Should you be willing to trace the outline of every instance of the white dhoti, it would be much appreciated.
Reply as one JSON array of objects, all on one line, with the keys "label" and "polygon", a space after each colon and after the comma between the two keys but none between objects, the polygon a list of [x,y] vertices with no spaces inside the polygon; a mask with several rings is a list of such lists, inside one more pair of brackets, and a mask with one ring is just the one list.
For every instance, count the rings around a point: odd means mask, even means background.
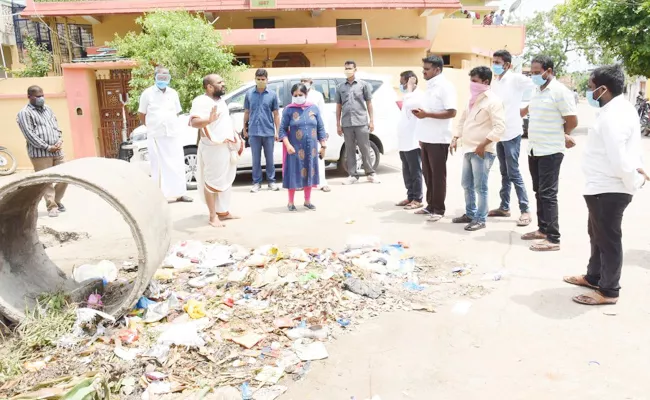
[{"label": "white dhoti", "polygon": [[215,209],[218,214],[226,214],[230,211],[231,189],[236,176],[237,169],[237,165],[231,162],[231,152],[228,143],[215,143],[204,137],[199,142],[197,165],[198,166],[196,176],[199,192],[199,197],[202,202],[207,204],[207,201],[204,190],[216,194]]},{"label": "white dhoti", "polygon": [[152,177],[163,193],[165,197],[169,199],[178,198],[185,195],[187,190],[186,183],[184,152],[182,143],[179,138],[172,136],[162,136],[160,137],[148,137],[148,150],[151,167],[151,173]]}]

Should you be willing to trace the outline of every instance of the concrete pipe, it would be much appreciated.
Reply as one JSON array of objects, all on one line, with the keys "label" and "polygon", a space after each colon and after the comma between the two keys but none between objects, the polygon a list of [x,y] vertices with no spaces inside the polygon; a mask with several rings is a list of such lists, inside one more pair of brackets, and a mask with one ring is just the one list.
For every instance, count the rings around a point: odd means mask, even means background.
[{"label": "concrete pipe", "polygon": [[105,311],[118,318],[131,309],[146,289],[154,274],[161,264],[169,248],[171,237],[171,218],[167,202],[154,182],[135,167],[121,160],[98,158],[85,158],[72,161],[23,177],[0,188],[0,314],[13,321],[19,321],[25,317],[24,310],[28,307],[33,306],[38,295],[63,290],[67,292],[78,292],[93,283],[78,284],[70,278],[51,261],[39,239],[37,229],[38,205],[47,185],[61,182],[79,186],[101,197],[120,213],[130,228],[138,251],[138,274],[136,280],[105,305]]}]

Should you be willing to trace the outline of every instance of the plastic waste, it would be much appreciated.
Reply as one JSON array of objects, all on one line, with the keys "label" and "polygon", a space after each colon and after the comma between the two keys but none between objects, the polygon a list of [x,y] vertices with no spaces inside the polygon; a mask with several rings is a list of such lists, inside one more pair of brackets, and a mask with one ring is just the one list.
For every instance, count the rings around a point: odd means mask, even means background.
[{"label": "plastic waste", "polygon": [[507,277],[507,272],[504,270],[499,270],[499,271],[487,273],[483,275],[482,280],[485,281],[498,281],[502,280]]},{"label": "plastic waste", "polygon": [[241,387],[242,396],[242,400],[253,400],[253,396],[252,391],[248,384],[248,382],[244,382]]},{"label": "plastic waste", "polygon": [[345,327],[349,326],[351,322],[350,321],[349,319],[339,318],[337,321],[341,327]]},{"label": "plastic waste", "polygon": [[153,358],[157,360],[160,364],[164,364],[168,359],[170,348],[168,345],[155,344],[147,351],[142,355],[145,357]]},{"label": "plastic waste", "polygon": [[284,373],[284,368],[269,366],[268,365],[263,367],[261,371],[255,376],[255,380],[260,382],[273,384],[277,384],[282,377]]},{"label": "plastic waste", "polygon": [[157,303],[153,302],[148,305],[143,318],[143,322],[148,323],[152,323],[160,321],[168,315],[170,311],[178,306],[179,302],[176,296],[172,293],[165,302]]},{"label": "plastic waste", "polygon": [[170,324],[168,328],[162,333],[158,339],[158,343],[161,344],[192,347],[200,347],[205,346],[205,341],[199,336],[197,324],[190,322],[185,323]]},{"label": "plastic waste", "polygon": [[146,297],[142,296],[138,301],[136,304],[135,309],[147,309],[150,305],[154,305],[157,304],[156,302],[151,300]]},{"label": "plastic waste", "polygon": [[94,309],[99,309],[103,308],[102,296],[99,294],[90,294],[88,299],[87,302],[88,307]]},{"label": "plastic waste", "polygon": [[114,354],[121,359],[127,361],[133,361],[141,352],[141,350],[136,348],[137,349],[126,349],[123,347],[119,346],[114,348]]},{"label": "plastic waste", "polygon": [[416,291],[422,291],[426,288],[425,287],[414,282],[406,282],[405,284],[404,282],[404,286],[407,290]]},{"label": "plastic waste", "polygon": [[308,373],[311,367],[311,361],[306,361],[301,364],[294,373],[295,375],[294,380],[298,381],[303,379]]},{"label": "plastic waste", "polygon": [[90,280],[101,279],[105,283],[113,282],[117,279],[118,269],[113,262],[105,260],[103,260],[96,264],[83,264],[73,269],[73,277],[76,282],[81,283]]},{"label": "plastic waste", "polygon": [[293,345],[293,349],[300,360],[305,361],[321,360],[322,359],[328,358],[328,353],[325,346],[324,342],[315,342],[308,344],[303,344],[301,340],[297,340]]},{"label": "plastic waste", "polygon": [[375,236],[366,236],[354,235],[349,238],[346,244],[346,248],[350,250],[356,249],[379,248],[381,245],[381,241],[379,237]]},{"label": "plastic waste", "polygon": [[286,336],[292,340],[302,339],[303,338],[314,339],[318,339],[322,340],[327,339],[328,335],[329,335],[328,328],[323,326],[315,325],[308,328],[306,327],[299,327],[295,328],[285,331]]},{"label": "plastic waste", "polygon": [[123,329],[117,332],[117,334],[119,339],[122,343],[131,344],[137,341],[139,337],[138,331],[135,329]]},{"label": "plastic waste", "polygon": [[303,249],[297,248],[293,248],[295,249],[290,249],[290,254],[289,256],[291,260],[297,261],[306,262],[310,261],[310,257]]},{"label": "plastic waste", "polygon": [[201,302],[194,299],[190,299],[184,306],[183,308],[192,319],[198,319],[202,318],[206,316],[205,305]]}]

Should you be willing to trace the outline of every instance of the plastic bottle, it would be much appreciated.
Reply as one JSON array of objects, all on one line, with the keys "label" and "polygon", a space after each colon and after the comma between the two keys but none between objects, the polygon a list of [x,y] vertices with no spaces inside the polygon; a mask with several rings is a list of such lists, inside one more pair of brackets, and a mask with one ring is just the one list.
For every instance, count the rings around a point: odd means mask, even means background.
[{"label": "plastic bottle", "polygon": [[250,388],[248,384],[248,382],[244,382],[241,387],[242,395],[242,400],[252,400],[253,398],[252,390]]}]

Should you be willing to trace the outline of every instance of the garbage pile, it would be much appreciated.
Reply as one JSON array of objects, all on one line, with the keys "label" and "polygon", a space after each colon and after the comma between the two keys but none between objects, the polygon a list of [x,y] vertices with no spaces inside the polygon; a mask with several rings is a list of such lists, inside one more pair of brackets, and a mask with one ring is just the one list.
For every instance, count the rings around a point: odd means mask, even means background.
[{"label": "garbage pile", "polygon": [[[120,398],[150,399],[182,392],[206,393],[211,390],[224,394],[222,398],[268,400],[276,399],[288,389],[279,383],[282,378],[300,380],[309,372],[311,363],[328,357],[328,342],[354,329],[365,320],[386,312],[401,310],[435,312],[436,293],[425,289],[434,281],[419,279],[428,272],[420,269],[404,244],[382,245],[378,238],[352,237],[343,252],[337,253],[329,249],[281,249],[271,244],[251,250],[238,245],[185,241],[174,245],[143,296],[132,311],[118,322],[102,311],[103,304],[111,295],[110,291],[92,294],[82,308],[76,309],[76,321],[70,333],[60,338],[55,351],[45,358],[36,351],[22,379],[0,385],[0,390],[13,394],[26,392],[28,382],[33,384],[65,374],[80,376],[89,371],[100,371],[110,390]],[[73,275],[82,280],[101,278],[108,289],[118,283],[126,284],[136,276],[127,262],[118,273],[105,261],[94,266],[81,266]]]}]

